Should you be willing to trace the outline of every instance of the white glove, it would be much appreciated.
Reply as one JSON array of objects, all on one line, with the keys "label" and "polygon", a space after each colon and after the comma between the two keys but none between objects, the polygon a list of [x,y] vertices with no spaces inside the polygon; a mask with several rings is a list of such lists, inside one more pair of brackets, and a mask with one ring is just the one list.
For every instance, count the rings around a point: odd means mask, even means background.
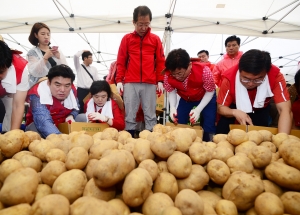
[{"label": "white glove", "polygon": [[158,82],[156,90],[156,94],[157,94],[159,98],[163,92],[164,88],[163,87],[163,83],[159,82]]},{"label": "white glove", "polygon": [[211,91],[213,92],[206,92],[203,97],[201,101],[197,107],[195,109],[191,110],[189,116],[190,116],[190,120],[191,124],[193,124],[197,122],[200,116],[200,114],[202,111],[211,100],[212,99],[215,92],[216,91]]},{"label": "white glove", "polygon": [[123,86],[122,82],[118,82],[120,83],[117,83],[117,90],[120,95],[122,95],[123,91]]},{"label": "white glove", "polygon": [[98,120],[102,122],[106,122],[107,121],[107,117],[106,117],[100,113],[98,112],[94,112],[89,114],[88,113],[88,118],[90,121],[94,121]]},{"label": "white glove", "polygon": [[174,124],[177,124],[178,122],[177,115],[177,111],[175,107],[170,107],[170,117]]},{"label": "white glove", "polygon": [[67,121],[70,125],[72,122],[75,122],[73,115],[69,115],[65,120],[66,123]]}]

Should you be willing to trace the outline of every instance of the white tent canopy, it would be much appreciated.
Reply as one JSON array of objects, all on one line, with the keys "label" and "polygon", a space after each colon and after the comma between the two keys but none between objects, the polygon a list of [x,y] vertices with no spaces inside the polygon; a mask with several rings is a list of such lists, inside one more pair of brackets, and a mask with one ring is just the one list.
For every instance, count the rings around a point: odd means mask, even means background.
[{"label": "white tent canopy", "polygon": [[[227,37],[234,34],[242,38],[241,50],[245,51],[255,48],[269,51],[273,59],[273,63],[278,66],[282,66],[281,70],[286,76],[286,80],[292,82],[300,56],[300,0],[289,0],[285,1],[279,0],[254,0],[250,1],[244,0],[173,0],[169,1],[165,0],[111,0],[107,1],[101,0],[10,0],[1,3],[0,24],[0,32],[11,47],[21,50],[25,53],[33,46],[28,42],[28,36],[32,25],[36,22],[44,22],[50,27],[52,34],[51,44],[59,46],[66,56],[70,56],[69,65],[73,67],[72,57],[78,50],[89,49],[94,52],[96,61],[95,65],[101,75],[105,75],[110,64],[116,57],[121,39],[125,33],[133,31],[132,18],[133,9],[140,5],[146,5],[151,9],[153,16],[151,24],[152,30],[161,37],[165,43],[165,27],[171,26],[171,38],[170,49],[183,48],[187,50],[191,56],[195,56],[200,49],[207,49],[210,53],[210,61],[215,62],[221,59],[221,53],[225,53],[224,42]],[[166,19],[166,14],[173,14],[170,18]]]}]

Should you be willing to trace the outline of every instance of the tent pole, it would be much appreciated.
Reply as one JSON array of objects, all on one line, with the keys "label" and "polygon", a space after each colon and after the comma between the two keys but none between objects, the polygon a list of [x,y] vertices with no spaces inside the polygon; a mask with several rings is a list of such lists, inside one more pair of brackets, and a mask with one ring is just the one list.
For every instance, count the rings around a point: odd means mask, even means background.
[{"label": "tent pole", "polygon": [[[164,107],[165,111],[163,111],[163,125],[164,125],[169,121],[168,119],[170,107],[169,109],[168,94],[166,91],[164,94]],[[165,55],[167,58],[167,56],[170,51],[170,43],[171,33],[171,29],[172,28],[168,27],[166,29],[166,41],[165,45],[166,44]]]},{"label": "tent pole", "polygon": [[296,0],[292,2],[285,6],[270,14],[264,17],[267,18],[277,13],[278,12],[279,12],[289,6],[293,4],[298,1],[300,0]]}]

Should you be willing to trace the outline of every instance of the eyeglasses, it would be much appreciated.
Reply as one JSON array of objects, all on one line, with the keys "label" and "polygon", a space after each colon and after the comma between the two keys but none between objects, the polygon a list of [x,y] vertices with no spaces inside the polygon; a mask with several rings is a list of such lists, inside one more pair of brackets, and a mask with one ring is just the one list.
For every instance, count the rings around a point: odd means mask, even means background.
[{"label": "eyeglasses", "polygon": [[150,25],[150,23],[136,23],[137,27],[141,28],[144,27],[148,28]]},{"label": "eyeglasses", "polygon": [[255,84],[262,84],[264,82],[265,78],[261,79],[253,79],[255,80],[249,79],[245,79],[241,78],[241,80],[240,78],[241,82],[245,83],[249,84],[247,83],[253,82]]}]

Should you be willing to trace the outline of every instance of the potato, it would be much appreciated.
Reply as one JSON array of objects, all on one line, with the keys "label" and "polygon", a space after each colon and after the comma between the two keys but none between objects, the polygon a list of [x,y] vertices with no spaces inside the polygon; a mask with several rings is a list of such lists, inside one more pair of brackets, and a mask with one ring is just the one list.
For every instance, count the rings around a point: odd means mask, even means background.
[{"label": "potato", "polygon": [[163,193],[154,193],[154,194],[149,196],[144,203],[142,207],[142,211],[144,215],[161,215],[164,209],[170,206],[174,206],[174,204],[172,200],[167,194]]},{"label": "potato", "polygon": [[37,215],[52,214],[57,214],[68,215],[70,210],[70,204],[68,200],[65,196],[57,194],[51,194],[46,196],[45,196],[37,201],[33,204],[31,210],[31,214]]},{"label": "potato", "polygon": [[233,153],[235,148],[235,147],[226,140],[221,140],[223,141],[219,141],[217,145],[217,147],[220,147],[221,146],[229,148]]},{"label": "potato", "polygon": [[85,168],[86,165],[89,159],[88,156],[88,152],[82,147],[75,147],[71,149],[70,150],[67,155],[65,164],[67,169],[69,170],[74,169],[81,169]]},{"label": "potato", "polygon": [[125,150],[133,154],[133,150],[134,150],[135,143],[131,142],[128,143],[124,145],[120,144],[123,146],[120,148],[118,149],[121,149]]},{"label": "potato", "polygon": [[283,204],[278,196],[272,193],[268,192],[265,192],[261,194],[255,199],[255,211],[259,214],[257,215],[262,215],[266,214],[271,215],[276,215],[280,214],[280,215],[284,213],[284,208]]},{"label": "potato", "polygon": [[205,145],[201,143],[197,143],[195,142],[190,146],[189,151],[189,155],[192,160],[194,163],[202,165],[205,164],[210,161],[212,157],[213,150],[212,148]]},{"label": "potato", "polygon": [[178,185],[176,181],[176,178],[171,173],[165,172],[160,172],[156,180],[154,181],[153,190],[154,193],[158,193],[159,192],[164,193],[171,197],[174,201],[175,199],[175,198],[178,193]]},{"label": "potato", "polygon": [[97,187],[93,178],[91,178],[87,183],[85,187],[83,192],[83,196],[89,196],[106,201],[108,201],[114,198],[116,194],[116,189],[113,185],[113,187],[105,188],[99,188],[98,185]]},{"label": "potato", "polygon": [[[39,133],[32,131],[26,131],[25,134],[29,139],[28,145],[30,142],[31,142],[35,140],[40,140],[42,139]],[[25,148],[29,146],[30,145],[25,146],[27,145],[24,145],[23,148]]]},{"label": "potato", "polygon": [[222,197],[222,187],[209,186],[208,185],[207,190],[212,192],[221,197]]},{"label": "potato", "polygon": [[208,184],[209,180],[209,175],[208,175],[203,167],[199,165],[195,164],[193,165],[192,166],[192,170],[190,174],[187,178],[177,180],[178,187],[179,191],[183,190],[184,189],[190,189],[196,191],[196,192],[202,189],[203,189],[204,186]]},{"label": "potato", "polygon": [[0,215],[30,215],[31,207],[30,205],[26,203],[21,203],[23,204],[18,204],[18,205],[7,208],[0,210]]},{"label": "potato", "polygon": [[135,144],[133,151],[133,155],[135,159],[138,164],[142,162],[143,160],[150,159],[154,159],[155,156],[151,150],[150,145],[150,141],[148,140],[143,139],[139,138],[137,142]]},{"label": "potato", "polygon": [[119,215],[117,211],[113,208],[113,206],[106,202],[102,200],[92,197],[88,196],[84,196],[77,199],[70,207],[70,215],[97,215]]},{"label": "potato", "polygon": [[273,134],[269,131],[267,130],[258,130],[258,131],[263,137],[263,141],[272,141]]},{"label": "potato", "polygon": [[236,146],[244,142],[249,140],[249,138],[246,132],[240,129],[234,129],[230,130],[230,131],[227,136],[227,141],[231,143],[232,145]]},{"label": "potato", "polygon": [[198,136],[197,136],[195,140],[194,139],[194,144],[195,142],[202,143],[202,138]]},{"label": "potato", "polygon": [[150,146],[153,153],[161,158],[167,158],[171,155],[172,155],[175,150],[176,150],[177,146],[176,142],[166,136],[166,135],[161,134],[159,135],[158,135],[150,141]]},{"label": "potato", "polygon": [[213,136],[213,142],[217,143],[217,144],[222,141],[226,141],[227,139],[227,134],[217,134]]},{"label": "potato", "polygon": [[48,140],[54,144],[55,146],[55,148],[60,149],[66,154],[68,153],[69,149],[69,145],[71,145],[71,140],[68,138],[70,138],[69,135],[65,136],[63,136],[67,134],[49,134],[51,135],[47,136],[46,140]]},{"label": "potato", "polygon": [[123,191],[122,195],[124,201],[128,206],[132,207],[136,207],[142,205],[147,197],[148,197],[152,187],[153,182],[151,177],[147,170],[146,170],[142,168],[137,168],[133,170],[126,176],[122,189]]},{"label": "potato", "polygon": [[247,211],[245,215],[258,215],[257,212],[256,212],[254,207],[253,207],[248,210]]},{"label": "potato", "polygon": [[163,134],[167,133],[169,131],[168,127],[161,124],[155,124],[157,125],[153,126],[153,132],[157,132]]},{"label": "potato", "polygon": [[253,207],[255,198],[264,191],[264,187],[262,182],[260,178],[255,175],[251,174],[248,174],[244,172],[234,172],[223,186],[222,195],[224,199],[232,201],[236,206],[238,210],[244,211],[249,209]]},{"label": "potato", "polygon": [[207,165],[207,172],[211,179],[211,180],[217,184],[222,185],[227,181],[230,175],[230,171],[228,165],[227,167],[226,163],[220,160],[212,159]]},{"label": "potato", "polygon": [[300,171],[297,169],[277,161],[271,163],[266,167],[265,172],[266,177],[270,180],[274,182],[278,185],[292,190],[300,191],[300,179],[299,181],[300,175]]},{"label": "potato", "polygon": [[117,142],[124,144],[126,139],[131,138],[132,138],[132,135],[128,132],[124,130],[122,131],[120,131],[118,137]]},{"label": "potato", "polygon": [[254,168],[252,162],[247,156],[239,155],[241,153],[237,153],[236,155],[229,158],[228,159],[226,163],[229,168],[231,174],[232,173],[238,171],[242,171],[248,173],[252,173]]},{"label": "potato", "polygon": [[[33,153],[33,155],[37,157],[43,161],[47,161],[46,159],[46,155],[49,150],[55,148],[55,143],[54,145],[51,141],[42,139],[42,140],[38,142],[36,141],[32,142],[29,146],[29,150]],[[35,142],[34,146],[32,143],[34,143]]]},{"label": "potato", "polygon": [[277,185],[276,184],[269,180],[263,180],[264,188],[265,192],[269,192],[274,194],[280,197],[281,196],[283,192],[281,188]]},{"label": "potato", "polygon": [[204,204],[202,199],[195,191],[188,189],[182,189],[178,194],[175,199],[175,207],[179,208],[182,213],[182,215],[199,214],[203,214],[204,206]]},{"label": "potato", "polygon": [[282,143],[279,147],[279,153],[280,155],[287,164],[296,168],[299,170],[300,170],[300,156],[299,158],[300,152],[300,141],[295,140],[291,139],[288,139],[282,142]]},{"label": "potato", "polygon": [[88,180],[91,180],[89,179],[93,178],[93,168],[94,164],[99,160],[96,159],[90,159],[87,164],[84,170],[84,171],[86,174]]},{"label": "potato", "polygon": [[[214,209],[216,206],[216,205],[222,198],[216,194],[212,192],[204,190],[200,191],[197,192],[197,193],[201,198],[203,200],[204,206],[204,211],[210,211],[205,209],[207,208],[206,207]],[[211,211],[215,213],[215,211],[210,210]],[[205,215],[205,212],[204,213]]]},{"label": "potato", "polygon": [[252,147],[256,147],[257,146],[254,142],[250,141],[246,141],[235,147],[235,153],[246,153],[244,154],[248,155],[252,149]]},{"label": "potato", "polygon": [[102,132],[98,132],[96,133],[92,136],[94,141],[98,139],[101,140],[101,138]]},{"label": "potato", "polygon": [[104,129],[101,136],[101,140],[113,140],[117,141],[118,139],[119,133],[117,129],[111,127],[109,128]]},{"label": "potato", "polygon": [[119,215],[128,215],[130,214],[130,210],[128,206],[120,199],[113,199],[107,202],[109,203],[109,204],[113,206],[113,208],[117,211]]},{"label": "potato", "polygon": [[127,174],[132,171],[135,167],[135,161],[133,155],[129,152],[125,150],[109,150],[111,151],[106,151],[106,152],[99,161],[95,163],[94,168],[93,177],[97,186],[102,187],[100,188],[110,187],[116,184],[120,181],[124,179]]},{"label": "potato", "polygon": [[58,177],[55,181],[52,187],[52,190],[54,194],[60,194],[64,196],[72,203],[83,194],[84,189],[87,183],[87,179],[85,174],[83,171],[76,169],[72,169],[59,175]]},{"label": "potato", "polygon": [[290,191],[286,192],[280,197],[280,198],[284,206],[284,210],[286,214],[287,213],[293,215],[299,215],[300,213],[300,203],[299,205],[300,199],[300,194],[299,192],[295,192]]},{"label": "potato", "polygon": [[160,161],[157,163],[158,169],[158,173],[165,172],[169,172],[167,165],[167,162],[165,161]]},{"label": "potato", "polygon": [[49,162],[54,160],[58,160],[64,162],[66,161],[66,156],[65,152],[60,149],[56,148],[52,148],[54,149],[50,149],[46,154],[46,158],[47,162]]},{"label": "potato", "polygon": [[70,136],[69,149],[70,150],[75,147],[82,147],[88,152],[90,148],[93,144],[94,140],[93,139],[90,135],[82,133],[78,133],[71,137]]},{"label": "potato", "polygon": [[267,166],[271,161],[272,157],[272,152],[268,148],[261,146],[255,146],[257,147],[253,147],[251,151],[249,152],[248,156],[249,158],[252,162],[254,167],[257,168],[263,168]]},{"label": "potato", "polygon": [[[33,202],[38,185],[38,175],[36,171],[34,169],[30,168],[19,168],[6,177],[6,179],[4,182],[3,186],[0,191],[0,201],[4,204],[8,206],[16,205],[22,203],[29,203],[29,204]],[[22,185],[22,189],[20,189],[20,184]]]},{"label": "potato", "polygon": [[45,184],[39,184],[37,188],[37,189],[34,201],[35,202],[44,197],[45,196],[52,194],[52,189],[49,185]]},{"label": "potato", "polygon": [[24,156],[20,157],[19,161],[23,167],[29,167],[34,169],[35,171],[40,172],[42,169],[42,164],[41,160],[37,157],[29,155],[22,155]]},{"label": "potato", "polygon": [[161,215],[182,215],[181,211],[176,207],[172,206],[170,206],[166,208],[162,211]]},{"label": "potato", "polygon": [[23,156],[26,155],[32,155],[33,157],[33,153],[29,151],[21,151],[17,153],[11,158],[18,160]]},{"label": "potato", "polygon": [[56,179],[63,173],[67,171],[67,170],[64,163],[60,161],[56,160],[52,161],[50,161],[41,172],[41,178],[43,182],[44,183],[52,187],[53,184]]},{"label": "potato", "polygon": [[251,141],[258,145],[262,142],[264,141],[264,137],[263,136],[259,131],[253,130],[252,131],[248,131],[247,134],[249,138],[249,141]]},{"label": "potato", "polygon": [[264,171],[260,169],[253,169],[253,170],[251,174],[253,174],[262,179],[264,178]]},{"label": "potato", "polygon": [[186,132],[188,131],[184,128],[177,128],[176,130],[172,131],[171,132],[171,137],[175,142],[177,146],[177,149],[175,150],[182,152],[187,152],[194,141],[196,137],[195,135],[194,139],[190,132]]},{"label": "potato", "polygon": [[176,178],[184,178],[188,177],[191,172],[192,168],[192,162],[189,156],[181,152],[177,151],[171,155],[168,159],[167,161],[167,165],[169,172],[173,174]]},{"label": "potato", "polygon": [[265,141],[261,143],[260,146],[263,146],[269,148],[272,153],[276,153],[277,149],[275,145],[271,142],[267,141]]},{"label": "potato", "polygon": [[89,159],[97,159],[99,160],[102,156],[103,153],[107,150],[113,149],[117,149],[118,147],[118,142],[114,140],[102,140],[98,143],[100,144],[94,144],[90,147],[89,154]]},{"label": "potato", "polygon": [[12,173],[14,171],[18,169],[23,167],[21,163],[17,160],[13,159],[9,159],[5,160],[1,163],[0,168],[0,181],[3,182],[4,182],[4,181],[8,175]]},{"label": "potato", "polygon": [[217,146],[217,144],[213,142],[203,142],[205,141],[201,142],[206,146],[212,148],[210,149],[215,149]]},{"label": "potato", "polygon": [[279,147],[284,140],[289,139],[289,136],[285,133],[279,133],[277,134],[272,136],[272,143],[276,145],[277,148],[279,148]]},{"label": "potato", "polygon": [[147,159],[143,161],[139,164],[139,166],[137,167],[147,170],[150,175],[152,179],[153,182],[157,177],[158,175],[158,167],[156,163],[152,160],[151,159]]},{"label": "potato", "polygon": [[148,130],[144,130],[139,133],[139,138],[146,139],[147,139],[148,136],[151,132]]},{"label": "potato", "polygon": [[228,158],[233,157],[231,156],[235,156],[234,155],[233,151],[229,148],[225,146],[220,146],[216,148],[215,148],[212,154],[212,159],[215,159],[220,160],[224,162],[226,162]]},{"label": "potato", "polygon": [[1,152],[5,157],[10,158],[15,154],[20,151],[23,149],[21,148],[27,147],[29,144],[29,139],[27,135],[25,135],[24,131],[17,129],[9,131],[2,135],[0,135],[0,148]]},{"label": "potato", "polygon": [[223,199],[219,201],[218,202],[216,205],[215,209],[218,215],[238,215],[238,212],[236,207],[234,203],[233,202],[228,200]]},{"label": "potato", "polygon": [[276,153],[272,153],[272,157],[271,162],[278,161],[280,157],[278,150]]}]

